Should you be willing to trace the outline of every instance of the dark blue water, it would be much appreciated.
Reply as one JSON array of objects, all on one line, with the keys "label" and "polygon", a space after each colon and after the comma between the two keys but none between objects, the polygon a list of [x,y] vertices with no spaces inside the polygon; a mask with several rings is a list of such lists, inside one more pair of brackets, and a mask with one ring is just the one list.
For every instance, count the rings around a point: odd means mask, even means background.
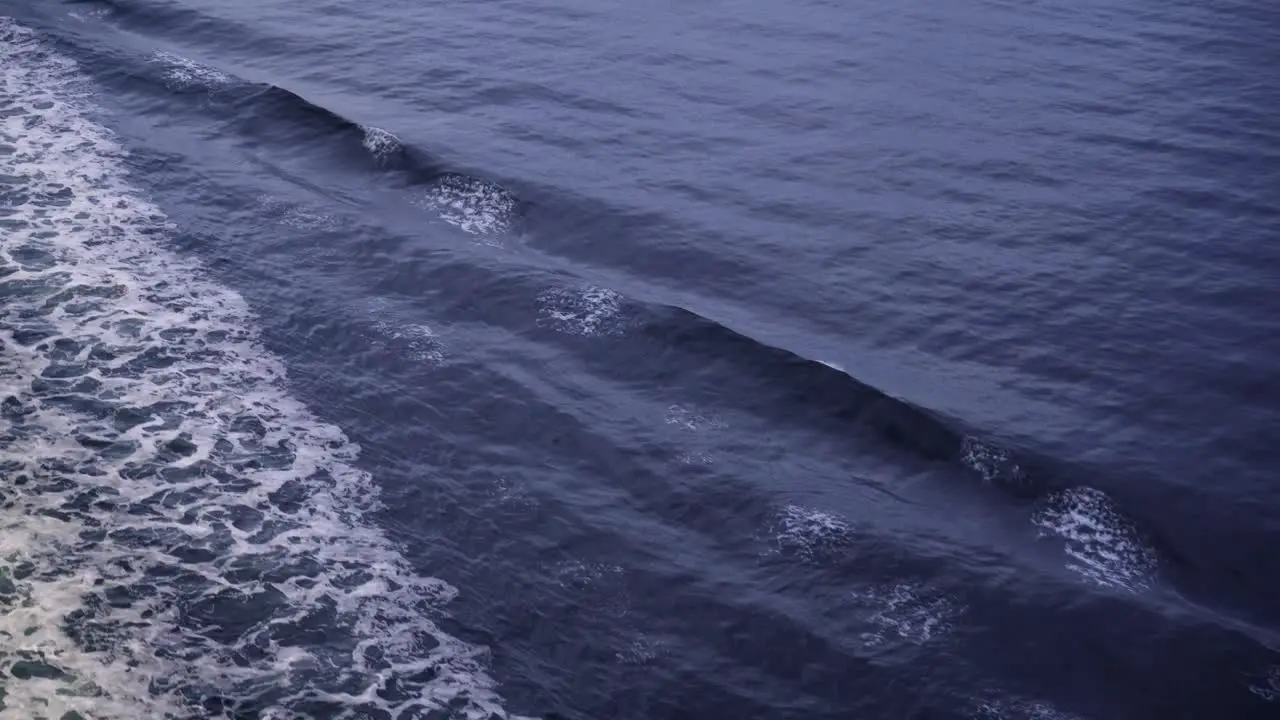
[{"label": "dark blue water", "polygon": [[650,3],[346,0],[0,0],[0,710],[0,718],[386,718],[1107,720],[1280,717],[1280,10],[1265,2],[1164,0]]}]

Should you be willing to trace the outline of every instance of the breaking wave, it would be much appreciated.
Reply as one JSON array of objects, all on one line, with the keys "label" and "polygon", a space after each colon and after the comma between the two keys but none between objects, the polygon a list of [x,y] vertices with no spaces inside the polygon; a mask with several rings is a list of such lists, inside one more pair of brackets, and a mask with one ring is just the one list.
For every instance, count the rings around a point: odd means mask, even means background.
[{"label": "breaking wave", "polygon": [[385,130],[370,126],[363,126],[364,136],[363,145],[375,159],[382,163],[388,161],[403,151],[403,146],[395,135]]},{"label": "breaking wave", "polygon": [[796,505],[787,505],[778,512],[767,529],[775,553],[793,556],[807,562],[819,562],[844,552],[852,542],[853,532],[845,519],[829,513]]},{"label": "breaking wave", "polygon": [[606,335],[622,335],[626,329],[624,317],[622,296],[614,291],[599,287],[590,286],[579,288],[556,288],[546,291],[539,296],[539,324],[567,334],[587,336]]},{"label": "breaking wave", "polygon": [[158,51],[152,55],[152,60],[165,68],[164,75],[169,87],[174,90],[197,89],[214,90],[228,86],[235,81],[233,77],[216,69],[201,64],[173,53]]},{"label": "breaking wave", "polygon": [[126,183],[122,151],[106,130],[92,121],[86,86],[75,63],[47,49],[31,31],[0,18],[0,412],[0,627],[3,712],[16,717],[427,717],[506,718],[481,650],[447,635],[432,621],[456,591],[445,582],[415,575],[393,544],[364,518],[378,507],[376,485],[356,464],[358,447],[288,393],[284,365],[260,346],[249,307],[237,294],[203,279],[198,265],[163,248],[166,219]]},{"label": "breaking wave", "polygon": [[432,182],[418,202],[422,206],[436,211],[443,220],[472,235],[489,237],[512,231],[517,211],[517,201],[509,191],[487,180],[454,173],[446,173]]},{"label": "breaking wave", "polygon": [[1041,529],[1043,534],[1061,539],[1068,558],[1068,567],[1093,582],[1105,587],[1121,588],[1134,591],[1148,588],[1153,581],[1158,562],[1156,553],[1137,528],[1104,492],[1088,487],[1076,487],[1050,493],[1031,519]]}]

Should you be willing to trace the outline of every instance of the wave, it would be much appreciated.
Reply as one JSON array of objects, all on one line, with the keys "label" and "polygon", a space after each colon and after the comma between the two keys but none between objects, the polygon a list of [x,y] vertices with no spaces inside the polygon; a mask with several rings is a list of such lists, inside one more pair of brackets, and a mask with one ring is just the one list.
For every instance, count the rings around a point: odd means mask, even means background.
[{"label": "wave", "polygon": [[192,89],[216,90],[233,83],[233,78],[229,75],[213,68],[172,53],[157,51],[152,56],[153,61],[165,67],[164,73],[169,88],[174,90]]},{"label": "wave", "polygon": [[[651,306],[640,310],[642,333],[661,345],[660,358],[685,352],[698,367],[727,365],[726,382],[739,383],[740,392],[720,388],[740,402],[754,405],[751,411],[784,417],[787,423],[805,422],[855,443],[869,435],[927,462],[950,466],[1002,491],[1030,511],[1029,520],[1043,539],[1061,544],[1067,568],[1096,586],[1137,592],[1153,588],[1161,566],[1157,540],[1144,530],[1104,491],[1074,482],[1068,473],[1037,457],[973,435],[967,428],[859,380],[834,363],[810,360],[799,354],[764,343],[692,312],[671,306]],[[826,521],[822,515],[791,510],[781,518],[780,545],[799,545],[794,539],[808,536],[829,541],[844,536],[842,526]]]},{"label": "wave", "polygon": [[1074,487],[1049,493],[1033,515],[1032,522],[1047,536],[1057,537],[1063,541],[1064,551],[1069,558],[1067,567],[1100,586],[1136,591],[1149,588],[1159,563],[1158,558],[1150,542],[1105,493],[1090,487]]},{"label": "wave", "polygon": [[[519,232],[523,207],[516,195],[496,181],[451,169],[429,153],[406,143],[391,131],[349,119],[290,90],[271,84],[253,83],[171,53],[157,52],[152,61],[164,69],[160,80],[168,91],[198,91],[202,93],[201,113],[222,114],[233,131],[245,137],[269,136],[272,143],[284,142],[295,148],[313,147],[349,162],[356,168],[396,178],[399,186],[413,188],[412,204],[437,213],[441,219],[467,233],[491,239]],[[216,90],[216,99],[208,95]]]},{"label": "wave", "polygon": [[72,13],[82,16],[89,15],[108,20],[114,25],[121,25],[144,31],[158,31],[167,36],[183,35],[187,37],[216,39],[222,46],[235,45],[253,46],[268,43],[275,47],[288,47],[288,39],[279,36],[265,37],[253,27],[216,17],[169,0],[64,0],[59,4],[79,8]]},{"label": "wave", "polygon": [[627,327],[621,295],[611,290],[593,286],[575,288],[558,287],[545,291],[538,297],[539,307],[539,324],[567,334],[586,336],[615,336],[623,334]]},{"label": "wave", "polygon": [[257,339],[253,314],[239,295],[205,279],[199,265],[164,248],[168,220],[125,182],[124,154],[107,130],[90,120],[89,89],[78,66],[12,21],[0,18],[0,145],[4,234],[0,247],[0,437],[0,471],[6,479],[0,513],[0,631],[5,637],[0,663],[5,711],[23,716],[192,717],[405,716],[436,711],[467,717],[507,717],[479,649],[444,633],[434,620],[457,591],[445,582],[415,574],[394,544],[366,519],[379,508],[374,480],[358,466],[359,447],[289,394],[285,367]]},{"label": "wave", "polygon": [[[281,85],[251,80],[209,63],[198,62],[169,50],[153,50],[145,62],[104,50],[96,40],[77,44],[77,50],[94,60],[90,64],[108,82],[125,83],[131,92],[151,91],[169,97],[189,96],[198,102],[194,109],[201,117],[222,122],[229,133],[316,154],[354,170],[378,173],[389,185],[412,192],[411,203],[437,213],[442,220],[496,245],[494,238],[520,233],[526,208],[518,196],[501,182],[448,164],[429,151],[404,141],[392,130],[367,121],[350,118]],[[167,36],[180,35],[190,41],[208,34],[222,51],[228,48],[227,38],[255,38],[254,30],[166,2],[133,3],[122,0],[89,3],[112,19],[112,23],[132,26],[144,31],[162,28]],[[285,39],[269,38],[271,46],[279,48]],[[268,41],[259,37],[249,45]]]},{"label": "wave", "polygon": [[[767,344],[682,308],[665,306],[655,311],[655,321],[645,325],[645,334],[667,349],[700,357],[702,362],[713,361],[732,365],[736,375],[753,380],[758,386],[769,389],[769,405],[784,403],[816,410],[824,417],[841,420],[852,426],[870,431],[896,446],[907,449],[928,460],[961,462],[969,435],[950,425],[934,413],[881,391],[827,362],[812,360],[789,350]],[[992,477],[992,481],[1003,481],[1002,477]]]}]

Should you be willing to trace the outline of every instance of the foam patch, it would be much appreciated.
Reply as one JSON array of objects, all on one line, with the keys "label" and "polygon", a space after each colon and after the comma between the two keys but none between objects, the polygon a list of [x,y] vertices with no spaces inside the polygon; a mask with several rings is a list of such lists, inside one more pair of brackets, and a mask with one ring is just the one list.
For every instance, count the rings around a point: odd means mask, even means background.
[{"label": "foam patch", "polygon": [[604,288],[589,286],[581,288],[556,288],[543,292],[538,299],[539,304],[538,323],[566,334],[585,336],[597,336],[620,335],[627,329],[623,314],[622,295]]},{"label": "foam patch", "polygon": [[787,505],[779,511],[769,526],[775,553],[795,556],[807,562],[817,562],[844,551],[852,540],[852,531],[844,519],[832,514],[796,505]]},{"label": "foam patch", "polygon": [[401,152],[402,146],[398,138],[386,130],[370,126],[363,126],[364,136],[363,145],[378,162],[386,162]]},{"label": "foam patch", "polygon": [[640,632],[632,638],[623,649],[615,653],[615,657],[620,664],[635,666],[642,666],[651,664],[666,655],[668,651],[663,641],[649,636]]},{"label": "foam patch", "polygon": [[369,312],[373,319],[373,329],[378,342],[393,347],[405,356],[417,362],[435,365],[444,362],[445,356],[443,343],[436,333],[429,326],[418,323],[401,322],[395,315],[390,303],[380,298],[370,303]]},{"label": "foam patch", "polygon": [[615,617],[623,617],[630,613],[631,607],[624,568],[614,564],[585,562],[577,559],[569,559],[553,565],[550,569],[550,575],[561,589],[579,597],[582,604]]},{"label": "foam patch", "polygon": [[895,639],[918,645],[923,645],[944,636],[953,628],[955,619],[963,612],[963,607],[940,590],[913,582],[903,582],[875,587],[854,593],[855,600],[872,613],[868,619],[874,629],[863,635],[863,641],[870,647],[879,646]]},{"label": "foam patch", "polygon": [[673,404],[667,409],[666,420],[667,425],[674,425],[691,431],[724,429],[728,425],[720,419],[702,414],[696,410]]},{"label": "foam patch", "polygon": [[482,179],[452,173],[439,178],[418,201],[420,205],[438,213],[440,218],[470,234],[488,238],[510,232],[514,226],[517,210],[516,198],[502,187]]},{"label": "foam patch", "polygon": [[978,702],[970,716],[971,720],[1085,720],[1079,716],[1064,712],[1045,702],[1015,698],[1003,698]]},{"label": "foam patch", "polygon": [[232,84],[235,80],[231,75],[172,53],[158,51],[152,54],[152,61],[165,67],[164,77],[170,89],[179,90],[201,89],[214,90],[220,89]]},{"label": "foam patch", "polygon": [[257,208],[273,222],[300,230],[317,231],[332,231],[341,227],[342,223],[338,217],[298,204],[266,195],[260,195],[257,199]]},{"label": "foam patch", "polygon": [[995,482],[1021,484],[1027,480],[1026,473],[1009,451],[993,444],[987,443],[971,437],[965,437],[962,443],[961,452],[961,461],[966,467],[975,472],[987,482]]},{"label": "foam patch", "polygon": [[1264,672],[1252,679],[1249,690],[1256,695],[1269,702],[1280,702],[1280,665],[1270,667]]},{"label": "foam patch", "polygon": [[1098,585],[1135,591],[1148,588],[1153,581],[1158,564],[1157,555],[1134,525],[1104,492],[1088,487],[1078,487],[1053,492],[1047,496],[1032,517],[1032,522],[1040,528],[1042,537],[1053,537],[1062,540],[1068,560],[1067,567]]}]

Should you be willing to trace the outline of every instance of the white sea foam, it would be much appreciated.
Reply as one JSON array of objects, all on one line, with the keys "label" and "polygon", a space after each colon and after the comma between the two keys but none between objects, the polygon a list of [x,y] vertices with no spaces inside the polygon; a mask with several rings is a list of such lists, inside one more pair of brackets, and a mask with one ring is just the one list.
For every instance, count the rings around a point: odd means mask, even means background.
[{"label": "white sea foam", "polygon": [[425,324],[402,321],[396,314],[390,302],[383,298],[376,298],[368,304],[369,312],[373,319],[372,329],[378,343],[392,346],[407,357],[420,363],[437,364],[442,363],[445,359],[443,342],[434,330]]},{"label": "white sea foam", "polygon": [[[121,150],[107,131],[89,119],[84,85],[75,63],[51,51],[25,29],[0,18],[0,325],[0,634],[1,717],[145,718],[236,715],[268,718],[412,716],[448,706],[465,718],[507,717],[483,662],[484,652],[443,633],[431,619],[456,593],[447,583],[417,575],[390,541],[364,519],[377,505],[377,486],[355,464],[359,448],[288,393],[284,365],[260,346],[250,310],[240,296],[203,278],[200,266],[163,248],[165,218],[126,183]],[[224,711],[190,708],[190,702],[222,698]]]},{"label": "white sea foam", "polygon": [[962,443],[961,460],[967,467],[976,472],[987,482],[1023,482],[1026,477],[1025,472],[1006,449],[971,437],[965,437]]},{"label": "white sea foam", "polygon": [[874,587],[853,593],[853,597],[862,606],[872,611],[868,619],[875,629],[863,634],[863,640],[869,646],[879,646],[895,638],[917,645],[924,644],[946,635],[954,625],[954,621],[963,611],[963,606],[941,591],[915,582],[902,582]]},{"label": "white sea foam", "polygon": [[695,409],[688,408],[674,403],[667,409],[666,420],[667,425],[674,425],[691,431],[724,429],[728,425],[718,418],[706,415]]},{"label": "white sea foam", "polygon": [[267,218],[274,222],[301,230],[318,231],[331,231],[341,227],[341,221],[338,217],[298,204],[264,194],[257,197],[257,205]]},{"label": "white sea foam", "polygon": [[622,335],[626,329],[623,313],[622,296],[614,291],[599,287],[590,286],[578,288],[556,288],[543,292],[539,297],[539,324],[567,334],[587,336],[610,335]]},{"label": "white sea foam", "polygon": [[537,508],[538,502],[532,495],[524,484],[504,478],[496,478],[488,489],[487,494],[494,504],[505,507],[527,509]]},{"label": "white sea foam", "polygon": [[392,321],[377,320],[374,327],[382,336],[403,344],[407,355],[416,361],[435,364],[443,362],[444,356],[442,344],[435,332],[428,326],[420,324],[398,324]]},{"label": "white sea foam", "polygon": [[852,540],[852,530],[844,519],[832,514],[796,505],[787,505],[779,511],[769,526],[769,531],[772,536],[773,552],[794,555],[808,562],[819,561],[844,550]]},{"label": "white sea foam", "polygon": [[1089,487],[1076,487],[1049,493],[1032,516],[1032,522],[1041,528],[1041,535],[1063,540],[1069,568],[1099,585],[1136,591],[1150,587],[1158,564],[1157,554],[1145,541],[1134,525],[1104,492]]},{"label": "white sea foam", "polygon": [[396,316],[386,301],[379,298],[370,304],[369,312],[373,319],[372,328],[376,342],[382,345],[389,345],[408,358],[421,363],[438,364],[444,361],[444,347],[441,340],[433,329],[425,324],[405,322]]},{"label": "white sea foam", "polygon": [[378,162],[385,162],[393,157],[403,148],[397,137],[388,131],[373,126],[362,126],[364,134],[363,145]]},{"label": "white sea foam", "polygon": [[688,451],[681,454],[677,457],[678,462],[687,465],[707,465],[714,463],[714,457],[707,453],[696,451]]},{"label": "white sea foam", "polygon": [[512,231],[517,209],[517,203],[514,196],[504,188],[485,180],[457,174],[448,174],[434,182],[417,201],[421,206],[434,210],[444,220],[470,234],[483,237],[497,243],[497,235]]},{"label": "white sea foam", "polygon": [[213,68],[172,53],[157,50],[152,56],[152,61],[166,67],[164,75],[170,89],[200,89],[217,90],[232,84],[235,80],[233,76]]},{"label": "white sea foam", "polygon": [[1080,716],[1064,712],[1045,702],[1018,698],[1000,698],[990,700],[978,701],[970,716],[971,720],[1084,720]]},{"label": "white sea foam", "polygon": [[619,618],[629,615],[631,611],[630,597],[628,593],[624,568],[616,564],[583,562],[572,558],[553,565],[550,569],[550,576],[560,588],[577,596],[576,602]]},{"label": "white sea foam", "polygon": [[1264,672],[1253,678],[1249,686],[1250,691],[1269,702],[1280,702],[1280,665],[1268,667]]},{"label": "white sea foam", "polygon": [[588,563],[578,560],[565,560],[553,566],[552,573],[558,585],[565,589],[575,589],[579,590],[612,582],[621,578],[625,569],[616,564],[600,563]]},{"label": "white sea foam", "polygon": [[69,11],[67,16],[82,22],[96,21],[106,19],[112,15],[112,10],[109,8],[94,8],[83,11]]},{"label": "white sea foam", "polygon": [[640,666],[651,664],[667,653],[667,649],[664,642],[639,632],[626,645],[623,649],[614,654],[617,660],[624,665]]}]

